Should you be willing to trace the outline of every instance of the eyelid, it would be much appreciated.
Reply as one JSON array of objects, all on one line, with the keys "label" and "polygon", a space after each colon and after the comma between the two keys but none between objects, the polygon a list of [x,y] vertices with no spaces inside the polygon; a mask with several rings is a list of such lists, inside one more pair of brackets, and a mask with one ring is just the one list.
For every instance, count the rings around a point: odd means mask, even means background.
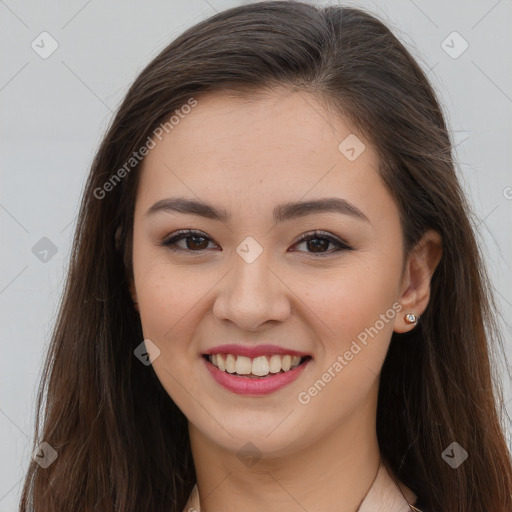
[{"label": "eyelid", "polygon": [[316,237],[319,238],[324,238],[329,240],[342,246],[347,249],[352,249],[348,243],[342,239],[328,232],[320,230],[313,230],[315,231],[305,233],[299,236],[294,243],[295,244],[308,239]]},{"label": "eyelid", "polygon": [[193,251],[185,249],[178,247],[174,248],[170,246],[172,243],[179,240],[184,239],[188,236],[200,236],[207,239],[212,242],[218,245],[213,238],[206,234],[206,233],[199,230],[191,229],[182,229],[172,233],[172,234],[166,237],[159,245],[167,247],[169,250],[178,251],[182,251],[192,253],[196,253],[200,254],[204,252],[204,250],[200,251]]},{"label": "eyelid", "polygon": [[[301,235],[293,242],[293,246],[309,239],[320,238],[327,239],[329,242],[339,246],[334,250],[322,253],[316,253],[304,251],[291,251],[294,252],[305,253],[317,257],[328,256],[339,252],[353,249],[346,241],[328,232],[320,230],[312,230]],[[193,229],[182,229],[172,233],[172,234],[164,239],[159,245],[164,246],[173,251],[178,252],[196,253],[198,255],[204,254],[207,249],[195,251],[184,249],[180,247],[170,247],[173,243],[184,239],[188,236],[200,236],[218,245],[217,242],[204,232]]]}]

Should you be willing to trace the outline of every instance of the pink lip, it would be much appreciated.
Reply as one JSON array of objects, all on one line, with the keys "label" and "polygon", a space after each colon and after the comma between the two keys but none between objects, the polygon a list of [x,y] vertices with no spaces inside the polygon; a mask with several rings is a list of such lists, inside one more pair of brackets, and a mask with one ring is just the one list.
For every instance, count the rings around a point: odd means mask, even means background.
[{"label": "pink lip", "polygon": [[[297,379],[307,365],[312,360],[309,359],[293,369],[286,372],[274,374],[270,374],[266,377],[258,379],[243,376],[239,376],[222,371],[205,358],[203,358],[206,366],[213,378],[221,385],[228,390],[238,394],[251,395],[266,395],[274,392],[282,388]],[[213,352],[217,354],[223,352]],[[234,353],[229,351],[226,353]],[[290,354],[290,352],[285,353]]]},{"label": "pink lip", "polygon": [[205,354],[229,354],[247,356],[245,357],[254,358],[265,355],[288,355],[304,357],[311,354],[301,352],[274,345],[268,345],[245,346],[238,344],[225,344],[212,348],[205,352]]}]

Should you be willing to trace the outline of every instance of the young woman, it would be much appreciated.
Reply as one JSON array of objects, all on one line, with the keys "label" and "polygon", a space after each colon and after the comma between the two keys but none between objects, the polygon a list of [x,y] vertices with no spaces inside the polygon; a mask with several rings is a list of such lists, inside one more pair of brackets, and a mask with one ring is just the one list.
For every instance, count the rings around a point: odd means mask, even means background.
[{"label": "young woman", "polygon": [[356,511],[511,512],[512,469],[489,355],[497,340],[492,299],[454,167],[451,145],[442,112],[423,71],[383,23],[358,9],[331,6],[321,8],[297,2],[263,2],[227,10],[189,29],[149,64],[129,90],[95,158],[83,198],[66,287],[39,396],[34,457],[24,487],[20,511],[169,511]]}]

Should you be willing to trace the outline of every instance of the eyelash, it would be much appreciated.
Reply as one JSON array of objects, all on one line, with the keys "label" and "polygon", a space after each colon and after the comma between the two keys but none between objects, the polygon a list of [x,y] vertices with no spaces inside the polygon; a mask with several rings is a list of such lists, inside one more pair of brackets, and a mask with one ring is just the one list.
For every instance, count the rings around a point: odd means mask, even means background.
[{"label": "eyelash", "polygon": [[[318,257],[325,257],[342,251],[353,250],[347,243],[324,232],[315,230],[314,232],[301,235],[296,241],[294,245],[298,244],[302,242],[317,239],[327,240],[338,247],[334,250],[317,253],[305,251],[298,251],[301,252],[307,252]],[[207,239],[213,242],[213,240],[204,233],[200,231],[192,230],[179,230],[160,244],[160,245],[165,247],[174,252],[202,253],[208,249],[203,249],[195,251],[188,249],[184,249],[175,245],[179,241],[183,240],[189,237],[196,236]]]}]

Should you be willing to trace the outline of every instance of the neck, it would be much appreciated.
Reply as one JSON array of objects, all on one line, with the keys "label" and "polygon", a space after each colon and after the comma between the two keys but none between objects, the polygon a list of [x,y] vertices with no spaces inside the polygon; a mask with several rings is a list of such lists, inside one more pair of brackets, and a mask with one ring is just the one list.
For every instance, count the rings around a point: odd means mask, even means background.
[{"label": "neck", "polygon": [[263,454],[262,458],[251,467],[245,466],[238,458],[236,453],[213,443],[189,423],[189,429],[192,452],[196,469],[197,481],[202,512],[211,512],[221,510],[243,510],[247,512],[294,510],[356,512],[378,475],[380,455],[375,428],[375,418],[368,418],[369,410],[375,409],[369,408],[356,414],[324,435],[313,445],[290,448],[286,456],[274,457]]}]

